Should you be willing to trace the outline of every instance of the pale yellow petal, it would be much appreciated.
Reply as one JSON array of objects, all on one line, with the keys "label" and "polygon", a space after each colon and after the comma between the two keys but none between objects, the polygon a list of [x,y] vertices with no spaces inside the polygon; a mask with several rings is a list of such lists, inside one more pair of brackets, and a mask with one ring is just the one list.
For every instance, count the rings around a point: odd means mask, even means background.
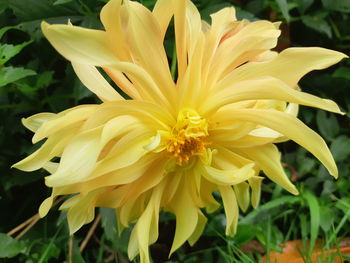
[{"label": "pale yellow petal", "polygon": [[61,114],[61,116],[52,120],[47,121],[41,125],[33,137],[32,141],[35,143],[43,139],[43,138],[48,137],[59,131],[60,131],[67,127],[78,123],[89,118],[94,111],[95,111],[98,106],[93,105],[89,105],[89,106],[82,107],[78,107],[75,109],[73,109],[65,114]]},{"label": "pale yellow petal", "polygon": [[43,33],[50,42],[57,50],[60,53],[69,60],[77,63],[105,67],[125,73],[138,89],[139,92],[144,99],[164,104],[165,106],[170,107],[165,94],[161,90],[157,85],[154,79],[141,67],[134,63],[119,61],[111,49],[108,44],[107,33],[103,31],[87,29],[69,25],[50,25],[44,22],[43,21],[42,26]]},{"label": "pale yellow petal", "polygon": [[175,86],[170,73],[169,66],[163,43],[162,33],[159,25],[152,13],[144,6],[136,2],[131,1],[126,4],[128,12],[128,24],[127,29],[128,33],[127,35],[128,45],[131,50],[134,63],[141,65],[153,79],[159,88],[169,101],[174,100],[175,90]]},{"label": "pale yellow petal", "polygon": [[[70,207],[67,206],[65,209],[68,209],[67,216],[70,234],[71,235],[81,228],[84,224],[88,224],[94,219],[95,213],[95,201],[97,196],[105,189],[98,189],[85,196],[78,195],[69,199],[64,203],[70,203]],[[73,199],[70,201],[68,200]]]},{"label": "pale yellow petal", "polygon": [[50,162],[46,162],[43,166],[42,168],[44,169],[50,173],[51,173],[51,174],[56,172],[58,168],[59,164],[59,163],[48,161]]},{"label": "pale yellow petal", "polygon": [[202,73],[201,68],[202,64],[203,56],[205,56],[204,52],[204,48],[205,40],[203,33],[198,33],[196,45],[193,54],[193,58],[189,61],[187,69],[182,79],[178,84],[179,102],[179,108],[188,108],[192,107],[197,108],[197,106],[201,104],[203,100],[203,97],[207,96],[207,91],[203,88],[205,87],[202,81]]},{"label": "pale yellow petal", "polygon": [[209,166],[205,166],[201,168],[204,177],[209,181],[215,184],[220,185],[232,185],[240,183],[248,179],[255,174],[255,171],[253,170],[254,164],[247,164],[241,168],[229,170],[223,170],[219,169]]},{"label": "pale yellow petal", "polygon": [[27,118],[22,118],[22,124],[28,129],[33,132],[36,132],[42,125],[42,124],[46,122],[54,119],[58,117],[58,115],[53,113],[49,113],[43,112],[45,113],[41,113],[33,115]]},{"label": "pale yellow petal", "polygon": [[209,71],[210,75],[208,79],[209,87],[225,76],[237,67],[255,57],[259,54],[276,46],[278,37],[281,33],[271,22],[262,20],[247,24],[247,25],[240,30],[238,32],[221,43],[216,52],[211,66]]},{"label": "pale yellow petal", "polygon": [[178,65],[178,80],[181,82],[186,70],[188,65],[193,57],[198,36],[202,31],[202,25],[200,15],[196,7],[191,1],[187,0],[175,0],[174,3],[175,14],[174,15],[175,31],[176,45],[176,49]]},{"label": "pale yellow petal", "polygon": [[164,37],[171,19],[174,14],[174,7],[173,0],[158,0],[155,4],[154,8],[153,9],[153,15],[159,24],[161,32],[161,38],[164,39]]},{"label": "pale yellow petal", "polygon": [[[133,230],[130,240],[131,246],[129,243],[128,253],[130,260],[135,256],[135,252],[139,249],[140,257],[140,261],[143,263],[150,262],[149,255],[149,251],[148,246],[154,242],[158,235],[158,224],[160,204],[164,189],[164,183],[153,189],[151,197],[145,210],[141,216],[138,220]],[[135,247],[135,239],[137,239],[137,244]]]},{"label": "pale yellow petal", "polygon": [[100,161],[96,164],[96,168],[93,172],[88,179],[92,179],[93,178],[128,166],[133,164],[139,160],[143,156],[149,152],[144,149],[152,135],[153,134],[141,129],[129,133],[120,139],[114,147],[115,150],[106,158]]},{"label": "pale yellow petal", "polygon": [[239,82],[228,88],[224,89],[209,97],[208,101],[202,105],[203,114],[209,114],[217,110],[224,105],[246,100],[258,100],[265,99],[278,100],[295,103],[308,106],[315,107],[333,112],[342,113],[337,105],[337,104],[330,100],[320,98],[316,96],[293,89],[280,80],[272,77],[263,77],[257,79]]},{"label": "pale yellow petal", "polygon": [[123,11],[122,4],[122,0],[110,0],[102,9],[100,15],[101,21],[106,31],[106,35],[109,46],[113,52],[120,60],[127,61],[131,61],[131,54],[126,42],[126,36],[127,32],[123,28],[123,24],[126,24],[125,7]]},{"label": "pale yellow petal", "polygon": [[79,134],[75,137],[72,140],[65,148],[61,158],[59,167],[55,173],[45,178],[46,185],[53,187],[61,186],[83,180],[92,172],[96,165],[96,162],[101,150],[100,143],[100,138],[102,130],[102,127],[100,127],[92,130],[86,131]]},{"label": "pale yellow petal", "polygon": [[109,83],[108,83],[94,66],[72,62],[73,68],[78,77],[81,81],[88,89],[99,97],[103,101],[125,100]]},{"label": "pale yellow petal", "polygon": [[253,208],[257,208],[259,204],[260,200],[261,192],[261,188],[262,180],[265,178],[257,176],[254,176],[249,179],[248,180],[251,190],[251,203]]},{"label": "pale yellow petal", "polygon": [[70,127],[66,129],[61,130],[60,132],[53,135],[37,150],[33,153],[22,160],[14,164],[15,165],[11,166],[24,171],[33,171],[41,168],[46,165],[46,163],[52,159],[52,158],[57,157],[61,155],[68,142],[74,137],[80,126],[75,125]]},{"label": "pale yellow petal", "polygon": [[217,84],[217,87],[223,87],[221,88],[232,86],[233,84],[243,80],[247,80],[263,76],[269,76],[277,78],[283,81],[291,87],[294,87],[301,78],[310,71],[323,69],[335,64],[347,56],[345,54],[335,51],[327,49],[315,47],[308,47],[306,48],[289,48],[281,52],[275,59],[265,62],[252,62],[242,66],[233,71]]},{"label": "pale yellow petal", "polygon": [[255,161],[260,168],[265,173],[268,178],[288,191],[296,196],[298,193],[298,191],[294,185],[290,181],[283,168],[281,164],[281,155],[276,146],[272,144],[267,144],[267,145],[251,148],[242,148],[237,150],[249,158]]},{"label": "pale yellow petal", "polygon": [[160,129],[166,131],[170,129],[176,122],[175,118],[165,109],[155,104],[142,101],[128,100],[120,101],[108,102],[101,105],[97,108],[89,118],[85,121],[83,126],[84,130],[88,130],[103,125],[112,119],[116,117],[124,115],[128,115],[132,116],[143,121],[138,123],[147,125],[150,129],[154,128],[155,132]]},{"label": "pale yellow petal", "polygon": [[170,255],[177,249],[187,240],[189,239],[196,229],[198,222],[198,209],[195,205],[189,192],[188,185],[185,178],[183,182],[184,183],[183,187],[179,187],[177,192],[174,197],[171,203],[171,210],[176,216],[176,227],[174,239],[170,252]]},{"label": "pale yellow petal", "polygon": [[231,113],[235,119],[253,122],[270,128],[279,132],[302,146],[309,151],[323,163],[333,177],[338,177],[338,172],[337,167],[331,154],[324,140],[315,132],[306,126],[306,125],[296,118],[290,115],[274,110],[261,110],[249,109],[247,110],[232,110]]},{"label": "pale yellow petal", "polygon": [[232,236],[236,233],[238,221],[239,212],[237,203],[236,196],[231,186],[220,186],[219,188],[220,194],[222,198],[223,201],[226,218],[226,235]]},{"label": "pale yellow petal", "polygon": [[211,24],[212,27],[215,28],[226,26],[226,24],[231,22],[236,21],[236,12],[234,7],[226,7],[210,15],[212,23]]},{"label": "pale yellow petal", "polygon": [[202,234],[204,230],[207,220],[207,219],[199,209],[198,210],[198,222],[196,227],[193,233],[192,234],[188,239],[189,244],[192,246],[195,244]]},{"label": "pale yellow petal", "polygon": [[[237,200],[238,204],[240,208],[243,212],[246,212],[249,206],[250,200],[250,193],[249,184],[245,182],[243,182],[233,186]],[[249,177],[248,181],[250,179]]]},{"label": "pale yellow petal", "polygon": [[88,29],[70,25],[50,25],[46,22],[42,22],[41,27],[45,36],[54,47],[65,57],[69,60],[82,64],[99,65],[103,65],[112,64],[117,61],[108,45],[106,32],[98,30]]}]

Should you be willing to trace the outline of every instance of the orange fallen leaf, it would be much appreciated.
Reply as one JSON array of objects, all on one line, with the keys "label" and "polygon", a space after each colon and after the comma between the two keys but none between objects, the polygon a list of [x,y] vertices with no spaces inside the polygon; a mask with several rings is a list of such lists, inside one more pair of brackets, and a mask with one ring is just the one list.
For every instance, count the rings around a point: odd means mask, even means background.
[{"label": "orange fallen leaf", "polygon": [[[301,240],[292,240],[294,241],[289,241],[281,245],[282,253],[274,251],[270,251],[270,263],[304,263],[303,255],[301,254],[303,250],[303,245]],[[345,261],[338,255],[350,254],[350,248],[349,246],[337,248],[333,248],[329,250],[324,250],[321,248],[322,240],[318,240],[316,243],[316,248],[313,252],[311,256],[312,262],[323,262],[319,259],[326,259],[329,257],[333,257],[332,263],[340,263]],[[267,262],[265,255],[259,263],[263,263]]]}]

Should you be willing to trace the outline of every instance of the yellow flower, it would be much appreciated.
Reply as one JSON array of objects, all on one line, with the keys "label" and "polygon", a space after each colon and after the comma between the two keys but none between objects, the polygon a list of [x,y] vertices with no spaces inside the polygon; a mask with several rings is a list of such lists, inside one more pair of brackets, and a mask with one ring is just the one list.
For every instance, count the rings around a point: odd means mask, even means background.
[{"label": "yellow flower", "polygon": [[[192,245],[200,237],[207,220],[201,209],[211,213],[220,206],[211,193],[218,191],[221,195],[226,215],[226,234],[233,235],[236,231],[239,209],[245,211],[251,202],[253,207],[258,206],[262,179],[258,174],[262,171],[270,179],[293,194],[299,194],[281,167],[280,154],[275,144],[291,139],[309,151],[325,165],[331,175],[337,178],[337,168],[329,150],[321,137],[297,119],[298,105],[305,105],[341,114],[335,103],[300,91],[297,84],[301,77],[310,71],[325,68],[347,56],[338,52],[321,48],[289,48],[278,54],[272,51],[280,34],[279,24],[266,21],[250,22],[246,20],[236,21],[234,8],[225,8],[211,16],[211,25],[201,21],[197,8],[188,0],[158,0],[152,12],[135,1],[110,0],[102,9],[101,18],[105,31],[86,29],[70,25],[49,25],[43,21],[42,28],[45,36],[58,51],[71,62],[76,73],[86,87],[96,94],[103,102],[98,105],[83,105],[58,113],[42,113],[23,119],[23,124],[35,133],[33,143],[46,139],[45,143],[35,152],[13,166],[27,172],[43,168],[51,173],[46,178],[46,185],[52,188],[52,195],[43,202],[39,210],[41,217],[46,215],[55,197],[61,195],[71,195],[60,208],[66,210],[71,233],[93,220],[95,207],[108,207],[116,209],[120,230],[135,223],[130,239],[128,252],[131,259],[140,254],[141,262],[150,262],[148,246],[157,240],[159,211],[167,211],[176,215],[176,231],[170,254],[187,241]],[[163,43],[172,16],[174,20],[177,60],[177,80],[173,81]],[[104,79],[96,67],[103,69],[124,93],[133,99],[126,100]],[[50,161],[59,156],[59,162]]]}]

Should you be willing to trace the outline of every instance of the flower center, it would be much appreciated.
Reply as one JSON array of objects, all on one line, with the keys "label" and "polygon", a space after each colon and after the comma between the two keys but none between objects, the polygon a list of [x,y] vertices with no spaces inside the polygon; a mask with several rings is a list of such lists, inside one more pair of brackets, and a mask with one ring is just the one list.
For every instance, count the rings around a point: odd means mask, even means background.
[{"label": "flower center", "polygon": [[203,118],[195,111],[191,109],[184,109],[178,113],[177,123],[173,129],[172,136],[168,138],[166,150],[175,158],[178,165],[182,165],[188,163],[192,156],[201,154],[205,153],[206,146],[208,143],[206,139],[208,135],[208,126],[207,121]]}]

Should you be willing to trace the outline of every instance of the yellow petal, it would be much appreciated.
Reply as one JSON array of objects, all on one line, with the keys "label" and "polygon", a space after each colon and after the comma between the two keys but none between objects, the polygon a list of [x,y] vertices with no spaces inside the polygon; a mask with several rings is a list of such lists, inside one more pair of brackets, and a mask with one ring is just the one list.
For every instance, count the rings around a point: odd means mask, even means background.
[{"label": "yellow petal", "polygon": [[[164,189],[164,183],[153,189],[151,197],[144,212],[138,220],[135,226],[131,235],[128,249],[128,253],[130,260],[136,255],[135,253],[139,249],[140,257],[140,261],[143,263],[150,262],[149,256],[149,252],[148,248],[151,243],[155,242],[158,235],[158,226],[159,212],[160,204]],[[137,245],[134,244],[137,243]]]},{"label": "yellow petal", "polygon": [[171,249],[169,256],[177,249],[187,240],[191,237],[195,230],[198,222],[198,209],[195,205],[190,194],[188,189],[186,179],[182,179],[185,180],[183,187],[179,187],[178,190],[171,203],[171,210],[176,216],[176,227],[174,239]]},{"label": "yellow petal", "polygon": [[142,97],[139,92],[135,86],[135,83],[133,83],[119,70],[114,69],[105,67],[102,67],[103,69],[114,82],[121,90],[131,98],[135,99],[136,100],[142,100]]},{"label": "yellow petal", "polygon": [[33,171],[41,168],[46,165],[46,163],[52,159],[52,158],[60,156],[67,144],[75,135],[78,130],[79,126],[72,127],[72,126],[67,129],[64,129],[57,133],[53,135],[36,151],[22,160],[11,166],[24,171]]},{"label": "yellow petal", "polygon": [[128,24],[127,29],[128,33],[127,35],[128,45],[131,50],[134,62],[142,66],[153,79],[159,88],[169,101],[173,101],[175,94],[175,86],[170,73],[169,66],[163,43],[162,34],[158,22],[150,11],[145,7],[139,3],[130,1],[126,4],[128,12]]},{"label": "yellow petal", "polygon": [[56,172],[58,168],[59,164],[59,163],[48,161],[50,162],[48,162],[43,165],[43,169],[44,169],[50,173],[51,173],[51,174]]},{"label": "yellow petal", "polygon": [[153,128],[156,130],[163,130],[167,131],[176,123],[175,118],[166,110],[158,105],[142,101],[128,100],[123,101],[117,101],[105,103],[100,105],[86,121],[84,122],[83,129],[86,130],[92,129],[104,124],[116,117],[124,115],[129,115],[141,120],[138,124],[147,123],[148,128]]},{"label": "yellow petal", "polygon": [[238,221],[239,212],[235,194],[231,186],[219,186],[220,195],[221,195],[223,202],[225,211],[226,219],[226,235],[232,236],[236,233]]},{"label": "yellow petal", "polygon": [[160,27],[161,33],[161,39],[164,39],[164,37],[171,19],[174,13],[174,9],[173,0],[158,0],[155,4],[155,5],[152,12]]},{"label": "yellow petal", "polygon": [[[143,189],[148,189],[150,185],[155,185],[154,181],[158,182],[153,175],[157,175],[159,177],[156,179],[161,179],[162,175],[163,174],[158,171],[163,167],[161,162],[157,161],[158,157],[151,154],[148,154],[133,164],[133,165],[122,168],[115,171],[98,176],[85,182],[79,182],[71,186],[75,187],[80,193],[87,193],[97,188],[108,186],[113,186],[136,183],[129,187],[128,193],[122,199],[119,194],[113,195],[116,194],[112,191],[107,194],[105,194],[103,198],[104,206],[113,207],[113,208],[118,207],[112,199],[118,199],[118,203],[122,201],[126,198],[131,198],[136,193],[140,194],[144,192]],[[137,181],[141,181],[141,179],[143,184],[141,188],[137,186],[142,183],[137,183]],[[153,169],[152,177],[149,175]],[[89,176],[93,178],[93,175]],[[107,205],[108,202],[111,205]],[[142,180],[141,178],[146,177]]]},{"label": "yellow petal", "polygon": [[72,62],[73,68],[78,77],[81,81],[88,89],[99,97],[103,101],[124,100],[125,99],[108,83],[94,66]]},{"label": "yellow petal", "polygon": [[204,103],[202,107],[204,112],[203,114],[209,114],[215,111],[225,105],[246,100],[258,100],[265,99],[278,100],[295,103],[308,106],[315,107],[333,112],[342,113],[337,105],[337,104],[330,100],[320,98],[316,96],[293,89],[280,80],[275,78],[267,77],[261,77],[263,78],[239,82],[229,88],[224,89],[218,92],[209,98],[207,103]]},{"label": "yellow petal", "polygon": [[248,164],[240,168],[232,170],[221,170],[210,166],[206,166],[202,167],[203,176],[209,181],[215,184],[220,185],[232,185],[240,183],[248,179],[255,174],[255,171],[251,168],[253,168],[254,164]]},{"label": "yellow petal", "polygon": [[253,207],[253,208],[257,208],[258,204],[259,205],[261,193],[261,186],[262,180],[265,178],[257,176],[254,176],[249,179],[248,180],[249,184],[251,188],[251,203]]},{"label": "yellow petal", "polygon": [[297,83],[304,75],[313,70],[317,70],[326,68],[338,62],[347,56],[345,54],[335,51],[327,49],[315,47],[310,47],[306,48],[289,48],[283,51],[273,60],[265,62],[252,62],[242,66],[233,71],[217,84],[217,87],[223,87],[221,88],[232,86],[233,84],[243,80],[247,80],[263,76],[270,76],[281,80],[291,87],[294,87]]},{"label": "yellow petal", "polygon": [[265,173],[268,178],[288,191],[296,196],[298,193],[298,191],[294,185],[290,181],[283,168],[281,164],[281,155],[276,146],[272,144],[267,144],[267,145],[251,148],[244,148],[237,150],[249,158],[255,161],[260,168]]},{"label": "yellow petal", "polygon": [[79,195],[72,198],[77,199],[77,201],[73,206],[68,209],[67,216],[70,234],[71,235],[81,228],[84,224],[88,224],[89,223],[94,219],[95,213],[95,199],[100,192],[104,190],[103,189],[99,189],[90,193],[86,196],[83,197]]},{"label": "yellow petal", "polygon": [[211,24],[212,27],[215,28],[219,27],[226,26],[226,24],[231,22],[236,21],[236,12],[234,7],[226,7],[210,15],[212,23]]},{"label": "yellow petal", "polygon": [[[242,211],[244,212],[248,209],[250,201],[250,197],[249,184],[245,182],[243,182],[239,184],[233,186],[237,200],[239,206]],[[250,179],[249,177],[248,181]]]},{"label": "yellow petal", "polygon": [[33,132],[35,132],[40,128],[42,124],[46,122],[54,119],[58,117],[58,115],[53,113],[49,113],[43,112],[45,113],[41,113],[33,115],[27,118],[23,118],[22,120],[22,124],[28,129]]},{"label": "yellow petal", "polygon": [[207,92],[204,88],[202,81],[202,73],[201,69],[204,53],[204,49],[205,39],[203,34],[199,32],[197,42],[193,55],[193,59],[189,60],[188,67],[184,76],[181,82],[178,82],[179,96],[179,100],[180,108],[188,108],[192,107],[197,108],[197,105],[202,103],[203,97],[207,96]]},{"label": "yellow petal", "polygon": [[121,60],[126,61],[130,61],[132,60],[130,52],[127,45],[126,38],[126,33],[123,29],[123,24],[126,23],[125,7],[123,11],[122,4],[122,0],[110,0],[102,9],[100,15],[101,21],[103,25],[106,30],[106,35],[109,46],[115,55]]},{"label": "yellow petal", "polygon": [[96,168],[92,174],[90,175],[88,179],[92,179],[93,178],[128,166],[133,164],[137,161],[143,156],[149,152],[144,149],[152,135],[152,133],[145,131],[141,129],[131,132],[123,137],[114,147],[116,149],[108,157],[98,162]]},{"label": "yellow petal", "polygon": [[103,128],[100,140],[100,144],[102,148],[103,147],[112,139],[119,136],[131,131],[131,130],[142,127],[142,126],[139,121],[134,117],[126,115],[121,115],[123,116],[118,116],[112,119],[105,124]]},{"label": "yellow petal", "polygon": [[197,39],[199,34],[202,30],[202,25],[200,15],[195,5],[191,1],[187,0],[175,0],[174,3],[175,14],[174,15],[175,31],[176,45],[176,49],[178,64],[178,80],[181,82],[187,68],[187,62],[190,62],[193,57],[193,52],[194,54]]},{"label": "yellow petal", "polygon": [[232,110],[231,113],[234,119],[249,121],[268,127],[279,132],[302,146],[309,151],[323,163],[331,175],[337,178],[338,174],[337,167],[331,154],[324,140],[315,132],[306,126],[306,125],[296,118],[290,115],[274,110],[261,110],[249,109],[247,110]]},{"label": "yellow petal", "polygon": [[280,32],[271,22],[262,20],[247,24],[247,25],[240,30],[238,32],[221,43],[216,52],[209,72],[211,73],[208,81],[210,86],[229,73],[237,67],[255,57],[259,54],[276,46]]},{"label": "yellow petal", "polygon": [[117,61],[108,45],[106,32],[98,30],[87,29],[69,25],[50,25],[46,22],[42,22],[41,27],[44,34],[51,44],[65,57],[69,60],[82,64],[99,65],[103,65],[112,64]]},{"label": "yellow petal", "polygon": [[217,202],[212,193],[215,191],[217,191],[217,185],[210,182],[204,178],[201,179],[200,192],[200,199],[204,205],[205,208],[207,213],[212,213],[216,211],[220,206],[220,203]]},{"label": "yellow petal", "polygon": [[200,210],[196,210],[198,211],[198,222],[196,227],[194,231],[190,237],[188,239],[189,244],[192,246],[195,244],[202,234],[204,230],[207,219]]},{"label": "yellow petal", "polygon": [[41,204],[39,208],[39,216],[42,218],[46,216],[52,206],[54,198],[54,197],[53,193],[52,195],[44,200]]},{"label": "yellow petal", "polygon": [[150,75],[141,67],[134,63],[126,62],[120,62],[109,47],[106,32],[97,30],[86,29],[69,25],[50,25],[43,21],[42,26],[43,33],[50,42],[57,50],[60,53],[69,60],[77,63],[105,67],[125,73],[138,89],[138,90],[144,99],[164,104],[165,106],[169,107],[169,104],[165,95],[157,85]]},{"label": "yellow petal", "polygon": [[46,137],[48,137],[57,132],[62,130],[67,127],[78,123],[86,119],[96,110],[97,106],[93,105],[88,105],[90,106],[78,107],[72,109],[68,112],[66,114],[62,113],[60,117],[52,120],[50,120],[42,124],[33,137],[32,141],[35,143],[41,140]]},{"label": "yellow petal", "polygon": [[100,139],[102,128],[100,127],[79,134],[75,137],[72,140],[65,148],[60,161],[60,164],[56,172],[45,179],[47,185],[52,187],[55,186],[61,186],[83,180],[85,178],[92,172],[96,165],[96,161],[101,150],[100,143]]}]

